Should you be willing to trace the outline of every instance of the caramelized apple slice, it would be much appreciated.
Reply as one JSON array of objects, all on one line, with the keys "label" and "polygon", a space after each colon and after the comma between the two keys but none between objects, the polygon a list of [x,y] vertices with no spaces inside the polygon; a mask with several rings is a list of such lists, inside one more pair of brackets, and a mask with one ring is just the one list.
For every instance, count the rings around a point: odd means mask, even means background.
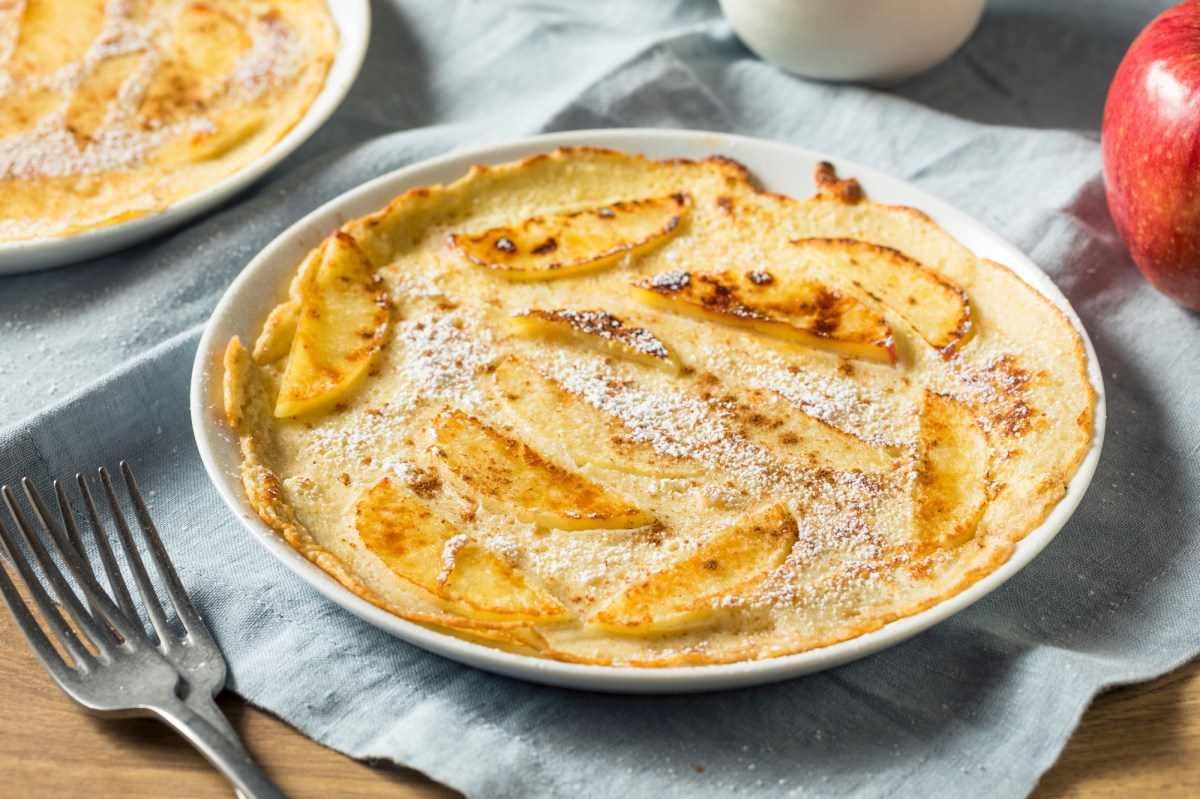
[{"label": "caramelized apple slice", "polygon": [[672,374],[678,374],[681,368],[680,362],[657,337],[645,329],[628,325],[619,317],[601,310],[554,309],[550,310],[518,310],[509,317],[509,325],[519,334],[529,337],[562,338],[581,343],[620,357],[662,368]]},{"label": "caramelized apple slice", "polygon": [[812,238],[793,241],[804,260],[817,262],[830,271],[847,277],[869,294],[892,308],[901,316],[933,347],[949,359],[970,337],[973,331],[969,299],[959,287],[933,270],[891,248],[852,239],[832,239]]},{"label": "caramelized apple slice", "polygon": [[486,503],[516,514],[520,520],[562,530],[621,529],[644,526],[654,521],[653,517],[600,485],[550,462],[523,443],[510,438],[461,411],[453,410],[439,415],[435,428],[435,445],[430,448],[431,453],[467,491],[475,493]]},{"label": "caramelized apple slice", "polygon": [[636,302],[703,320],[743,327],[780,340],[851,357],[894,364],[895,354],[892,330],[884,319],[856,299],[815,281],[779,278],[767,272],[756,270],[747,273],[669,272],[631,284],[630,295]]},{"label": "caramelized apple slice", "polygon": [[321,409],[342,398],[367,371],[372,358],[382,345],[389,317],[387,297],[380,279],[352,236],[339,230],[327,242],[320,265],[311,281],[300,286],[302,297],[295,331],[275,408],[276,417],[285,417]]},{"label": "caramelized apple slice", "polygon": [[918,445],[916,483],[914,497],[914,525],[918,544],[925,548],[950,548],[963,543],[973,536],[985,506],[989,458],[986,436],[967,407],[955,399],[926,390],[924,394]]},{"label": "caramelized apple slice", "polygon": [[510,620],[545,622],[561,620],[569,615],[567,609],[545,590],[531,583],[506,561],[453,526],[405,489],[384,478],[365,494],[355,507],[355,526],[365,546],[385,563],[392,572],[450,604],[451,609],[464,615],[485,620]]},{"label": "caramelized apple slice", "polygon": [[271,363],[288,354],[294,338],[300,311],[305,296],[323,262],[326,248],[337,237],[329,236],[306,255],[288,289],[288,299],[272,309],[254,346],[253,355],[255,363],[262,364]]},{"label": "caramelized apple slice", "polygon": [[631,431],[617,418],[599,409],[515,357],[510,356],[498,366],[494,376],[494,388],[506,401],[506,405],[523,424],[543,431],[560,441],[577,463],[594,465],[635,474],[674,478],[694,476],[702,472],[700,464],[690,459],[659,453],[649,443],[634,440]]},{"label": "caramelized apple slice", "polygon": [[442,553],[444,565],[449,567],[443,589],[446,598],[472,608],[465,614],[487,619],[519,619],[544,623],[566,619],[571,614],[560,602],[543,589],[531,583],[508,563],[491,550],[473,540],[460,540],[461,544],[452,539],[445,546]]},{"label": "caramelized apple slice", "polygon": [[639,254],[663,243],[678,227],[689,206],[685,194],[673,195],[620,202],[570,213],[531,218],[519,225],[494,228],[475,236],[452,234],[449,242],[461,255],[478,265],[513,280],[544,280],[596,271],[610,266],[624,256]]},{"label": "caramelized apple slice", "polygon": [[797,541],[798,529],[796,522],[782,504],[775,504],[757,512],[740,523],[724,529],[686,558],[628,585],[604,607],[587,620],[588,625],[616,632],[640,635],[698,625],[713,618],[721,602],[753,592],[760,578],[783,562]]}]

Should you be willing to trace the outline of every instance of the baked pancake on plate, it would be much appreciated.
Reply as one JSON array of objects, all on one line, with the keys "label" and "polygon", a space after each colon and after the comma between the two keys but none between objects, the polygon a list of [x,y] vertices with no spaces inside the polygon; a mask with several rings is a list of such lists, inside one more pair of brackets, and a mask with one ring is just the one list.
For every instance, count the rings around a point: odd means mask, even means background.
[{"label": "baked pancake on plate", "polygon": [[298,552],[367,603],[429,629],[535,659],[618,667],[681,667],[771,660],[851,641],[963,594],[1004,568],[1020,545],[1062,502],[1082,461],[1096,449],[1096,399],[1085,341],[1061,309],[1006,266],[976,255],[918,209],[873,202],[853,176],[818,162],[811,197],[765,192],[745,165],[724,156],[655,159],[610,149],[572,145],[495,166],[477,166],[454,181],[412,188],[376,211],[339,224],[305,253],[295,248],[275,305],[236,336],[201,347],[224,347],[223,406],[240,451],[240,480],[253,511]]},{"label": "baked pancake on plate", "polygon": [[[331,13],[324,0],[149,0],[119,4],[105,0],[30,0],[0,5],[0,269],[10,260],[56,260],[37,249],[54,249],[54,243],[156,214],[203,193],[260,160],[305,117],[325,86],[335,56],[347,43],[338,38],[348,12]],[[360,9],[357,18],[365,35],[366,12]]]},{"label": "baked pancake on plate", "polygon": [[587,690],[678,693],[753,685],[821,670],[879,651],[944,620],[1005,583],[1054,539],[1084,495],[1104,442],[1105,400],[1099,365],[1079,319],[1053,283],[1023,253],[967,214],[905,182],[835,156],[764,140],[709,132],[629,129],[563,132],[455,152],[386,174],[312,211],[257,255],[220,300],[200,342],[192,377],[192,420],[201,459],[223,500],[266,551],[321,595],[392,635],[449,658],[508,676]]}]

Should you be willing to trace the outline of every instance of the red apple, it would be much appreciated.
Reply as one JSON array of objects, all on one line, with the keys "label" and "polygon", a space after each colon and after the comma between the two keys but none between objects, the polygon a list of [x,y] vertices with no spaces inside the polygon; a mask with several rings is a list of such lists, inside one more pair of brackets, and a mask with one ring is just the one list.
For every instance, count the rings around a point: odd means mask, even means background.
[{"label": "red apple", "polygon": [[1112,216],[1139,269],[1156,288],[1184,306],[1200,311],[1200,0],[1188,0],[1162,13],[1138,36],[1123,59],[1109,89],[1102,124],[1102,139],[1107,197]]}]

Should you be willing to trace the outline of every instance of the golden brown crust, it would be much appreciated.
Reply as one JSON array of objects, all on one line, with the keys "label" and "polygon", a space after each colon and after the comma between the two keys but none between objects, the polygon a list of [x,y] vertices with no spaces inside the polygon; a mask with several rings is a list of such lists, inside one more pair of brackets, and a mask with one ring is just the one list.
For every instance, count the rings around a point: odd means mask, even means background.
[{"label": "golden brown crust", "polygon": [[283,500],[283,492],[277,477],[270,469],[259,465],[255,444],[252,438],[244,436],[239,440],[244,460],[242,472],[243,485],[253,508],[267,524],[282,535],[287,542],[308,560],[331,576],[354,595],[380,608],[413,622],[444,627],[483,630],[526,629],[527,625],[519,621],[501,621],[466,618],[450,613],[443,614],[412,611],[387,602],[364,584],[337,555],[314,541],[306,529],[296,521],[290,506]]},{"label": "golden brown crust", "polygon": [[819,162],[815,171],[815,179],[819,198],[851,205],[858,203],[864,198],[860,185],[855,178],[838,179],[835,168],[829,162]]}]

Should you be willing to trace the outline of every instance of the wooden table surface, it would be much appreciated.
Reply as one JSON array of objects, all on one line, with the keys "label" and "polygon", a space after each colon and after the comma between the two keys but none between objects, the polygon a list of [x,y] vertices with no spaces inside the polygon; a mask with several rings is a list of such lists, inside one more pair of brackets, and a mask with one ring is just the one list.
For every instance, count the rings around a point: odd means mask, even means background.
[{"label": "wooden table surface", "polygon": [[[231,788],[182,739],[154,720],[105,720],[84,714],[53,685],[4,610],[0,612],[0,790],[0,795],[39,799],[84,796],[94,799],[231,798]],[[1200,796],[1200,660],[1148,684],[1116,689],[1096,699],[1059,761],[1040,783],[1033,797],[1150,797],[1168,799]],[[293,799],[441,798],[459,796],[412,770],[385,764],[370,765],[347,758],[309,740],[279,720],[226,694],[220,702],[256,759]]]}]

